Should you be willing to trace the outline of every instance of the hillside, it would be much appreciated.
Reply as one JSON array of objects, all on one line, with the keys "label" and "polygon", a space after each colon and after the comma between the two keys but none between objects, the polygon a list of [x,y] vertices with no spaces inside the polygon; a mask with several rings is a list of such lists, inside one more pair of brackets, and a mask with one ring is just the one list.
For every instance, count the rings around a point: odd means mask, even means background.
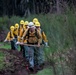
[{"label": "hillside", "polygon": [[[71,11],[70,11],[65,14],[59,14],[61,15],[55,14],[50,14],[42,15],[44,14],[37,15],[33,15],[27,18],[23,17],[13,16],[9,18],[7,16],[1,17],[0,18],[0,31],[2,31],[2,33],[0,33],[1,37],[0,35],[0,40],[3,41],[6,36],[6,35],[9,30],[9,28],[10,26],[15,24],[16,23],[20,23],[18,22],[22,19],[26,21],[26,20],[31,21],[32,21],[33,18],[36,17],[38,18],[40,23],[41,23],[41,27],[44,31],[47,36],[48,40],[49,47],[47,48],[46,46],[44,49],[45,54],[45,58],[48,63],[49,66],[50,64],[50,68],[47,69],[50,69],[50,72],[48,70],[48,73],[50,73],[51,71],[51,75],[74,75],[76,74],[76,57],[75,59],[76,55],[76,28],[75,30],[76,26],[76,14],[75,14]],[[45,68],[42,74],[44,75],[45,71],[46,68]],[[39,74],[41,73],[37,74],[37,75],[41,75]],[[47,74],[49,75],[50,75],[50,74]],[[4,49],[4,46],[3,47]],[[10,50],[9,51],[10,53]]]}]

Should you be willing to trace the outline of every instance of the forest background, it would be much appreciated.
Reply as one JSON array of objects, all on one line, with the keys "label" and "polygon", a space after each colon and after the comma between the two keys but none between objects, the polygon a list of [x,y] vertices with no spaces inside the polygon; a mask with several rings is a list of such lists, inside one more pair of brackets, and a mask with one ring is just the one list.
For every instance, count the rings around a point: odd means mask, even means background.
[{"label": "forest background", "polygon": [[[19,23],[21,19],[22,20],[23,19],[24,21],[29,20],[27,21],[32,21],[34,17],[38,18],[42,28],[46,34],[49,41],[48,40],[49,48],[45,48],[45,54],[46,60],[50,66],[48,69],[50,69],[51,74],[54,75],[76,75],[76,3],[75,5],[76,1],[76,0],[1,0],[0,3],[0,41],[2,42],[5,38],[9,29],[10,26],[16,24],[14,23]],[[43,72],[45,72],[44,70]],[[50,75],[49,73],[48,75]]]}]

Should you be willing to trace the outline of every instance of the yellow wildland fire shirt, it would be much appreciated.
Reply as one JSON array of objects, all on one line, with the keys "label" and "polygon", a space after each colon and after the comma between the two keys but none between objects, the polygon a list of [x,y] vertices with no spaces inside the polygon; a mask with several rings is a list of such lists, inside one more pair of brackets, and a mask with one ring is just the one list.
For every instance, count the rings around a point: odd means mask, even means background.
[{"label": "yellow wildland fire shirt", "polygon": [[42,40],[45,42],[48,42],[47,37],[44,32],[41,28],[36,29],[39,30],[42,36]]},{"label": "yellow wildland fire shirt", "polygon": [[42,38],[41,34],[39,30],[34,30],[32,33],[28,28],[23,35],[23,38],[26,38],[27,42],[28,43],[33,44],[37,43],[41,43],[42,42]]},{"label": "yellow wildland fire shirt", "polygon": [[47,38],[44,32],[40,33],[42,34],[42,39],[45,41],[43,42],[48,42]]},{"label": "yellow wildland fire shirt", "polygon": [[11,31],[9,31],[7,35],[6,40],[9,41],[13,40],[14,36],[13,32]]},{"label": "yellow wildland fire shirt", "polygon": [[[23,43],[27,43],[27,35],[23,40],[22,38],[23,42]],[[24,31],[23,36],[28,29],[29,28],[27,28],[25,28],[25,32]]]},{"label": "yellow wildland fire shirt", "polygon": [[21,39],[25,30],[21,27],[19,29],[18,36],[18,40],[19,42],[23,42],[23,40]]},{"label": "yellow wildland fire shirt", "polygon": [[16,28],[14,30],[14,35],[17,36],[18,36],[19,30],[20,29]]}]

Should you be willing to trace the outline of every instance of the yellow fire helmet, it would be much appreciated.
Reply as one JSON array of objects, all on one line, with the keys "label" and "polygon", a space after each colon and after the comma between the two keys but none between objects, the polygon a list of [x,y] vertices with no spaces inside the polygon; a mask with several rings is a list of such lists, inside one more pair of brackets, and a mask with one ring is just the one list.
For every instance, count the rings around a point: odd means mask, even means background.
[{"label": "yellow fire helmet", "polygon": [[35,22],[35,26],[38,27],[40,27],[40,22]]},{"label": "yellow fire helmet", "polygon": [[11,26],[10,29],[12,31],[14,31],[14,26]]},{"label": "yellow fire helmet", "polygon": [[19,28],[19,24],[17,22],[15,25],[15,28]]},{"label": "yellow fire helmet", "polygon": [[38,22],[38,20],[39,19],[35,18],[33,19],[33,23]]},{"label": "yellow fire helmet", "polygon": [[29,22],[27,21],[26,20],[24,24],[25,26],[28,25]]},{"label": "yellow fire helmet", "polygon": [[22,26],[24,24],[24,20],[21,20],[20,23]]}]

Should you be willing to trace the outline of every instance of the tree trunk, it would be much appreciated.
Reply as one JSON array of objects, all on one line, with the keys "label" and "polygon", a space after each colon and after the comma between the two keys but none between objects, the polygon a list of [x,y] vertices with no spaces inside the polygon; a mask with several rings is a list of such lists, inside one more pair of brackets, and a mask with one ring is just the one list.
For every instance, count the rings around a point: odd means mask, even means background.
[{"label": "tree trunk", "polygon": [[36,13],[35,8],[35,0],[33,0],[33,14],[35,14]]},{"label": "tree trunk", "polygon": [[57,10],[57,14],[60,14],[61,13],[60,6],[60,0],[56,0],[56,4]]},{"label": "tree trunk", "polygon": [[26,0],[27,7],[26,5],[27,9],[26,7],[24,15],[25,17],[30,16],[31,12],[30,13],[29,1],[30,0]]},{"label": "tree trunk", "polygon": [[49,8],[50,11],[48,12],[52,13],[52,7],[53,9],[52,4],[52,2],[50,2],[50,10]]}]

